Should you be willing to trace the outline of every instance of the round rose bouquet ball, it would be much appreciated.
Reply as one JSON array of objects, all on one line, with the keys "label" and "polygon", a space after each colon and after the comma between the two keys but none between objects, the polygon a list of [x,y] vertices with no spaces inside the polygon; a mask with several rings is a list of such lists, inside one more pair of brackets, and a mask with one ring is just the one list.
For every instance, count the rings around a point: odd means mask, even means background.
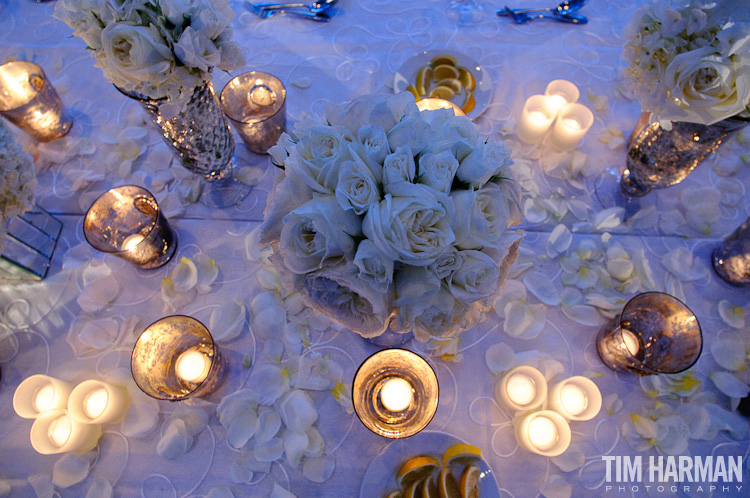
[{"label": "round rose bouquet ball", "polygon": [[270,152],[280,168],[260,229],[260,244],[274,247],[273,261],[286,285],[300,293],[310,306],[364,337],[376,337],[388,329],[401,333],[412,331],[422,343],[431,338],[452,338],[481,321],[500,292],[517,253],[523,233],[508,227],[521,221],[520,190],[511,173],[509,150],[500,142],[479,138],[475,125],[467,117],[457,117],[449,110],[419,112],[410,93],[388,96],[366,96],[344,105],[327,107],[325,121],[306,119],[298,123],[293,134],[284,134]]}]

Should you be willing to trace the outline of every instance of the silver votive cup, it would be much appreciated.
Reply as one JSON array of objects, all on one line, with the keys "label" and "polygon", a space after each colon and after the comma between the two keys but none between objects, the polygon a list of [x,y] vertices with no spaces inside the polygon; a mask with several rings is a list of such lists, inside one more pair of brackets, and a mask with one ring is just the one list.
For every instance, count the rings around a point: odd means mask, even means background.
[{"label": "silver votive cup", "polygon": [[193,397],[206,397],[219,388],[225,379],[228,370],[226,361],[208,330],[199,320],[183,315],[175,315],[163,318],[150,325],[140,336],[136,342],[131,357],[131,371],[134,381],[143,392],[152,397],[161,400],[178,401]]},{"label": "silver votive cup", "polygon": [[89,244],[99,251],[110,253],[144,269],[155,269],[167,263],[175,253],[177,242],[176,236],[159,208],[153,195],[145,189],[135,186],[127,185],[111,189],[96,199],[86,214],[84,220],[84,235]]},{"label": "silver votive cup", "polygon": [[31,62],[19,61],[13,61],[0,66],[0,114],[11,122],[36,139],[42,142],[47,142],[65,135],[69,132],[73,124],[73,120],[69,112],[63,105],[53,86],[49,81],[41,67]]},{"label": "silver votive cup", "polygon": [[222,110],[239,134],[246,145],[252,152],[260,154],[267,154],[269,149],[277,143],[286,126],[286,89],[280,80],[274,76],[263,72],[253,71],[234,77],[223,89],[220,96]]},{"label": "silver votive cup", "polygon": [[711,258],[713,267],[718,276],[731,285],[739,287],[744,287],[750,285],[750,218],[749,218],[741,225],[718,246],[712,251]]}]

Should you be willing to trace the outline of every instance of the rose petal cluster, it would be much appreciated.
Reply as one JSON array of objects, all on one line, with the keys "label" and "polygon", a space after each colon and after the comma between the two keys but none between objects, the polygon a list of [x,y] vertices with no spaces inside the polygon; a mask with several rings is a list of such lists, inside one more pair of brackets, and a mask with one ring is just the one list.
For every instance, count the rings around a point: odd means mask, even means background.
[{"label": "rose petal cluster", "polygon": [[366,337],[378,336],[389,327],[398,333],[413,330],[418,340],[449,339],[479,322],[494,302],[516,258],[522,232],[509,229],[521,220],[520,189],[513,177],[509,149],[499,142],[479,139],[474,123],[445,110],[420,113],[409,94],[389,96],[366,96],[343,105],[327,107],[325,121],[301,120],[293,133],[283,135],[270,152],[276,164],[283,168],[279,173],[259,231],[259,243],[275,252],[270,258],[287,286],[301,294],[307,303],[340,324]]}]

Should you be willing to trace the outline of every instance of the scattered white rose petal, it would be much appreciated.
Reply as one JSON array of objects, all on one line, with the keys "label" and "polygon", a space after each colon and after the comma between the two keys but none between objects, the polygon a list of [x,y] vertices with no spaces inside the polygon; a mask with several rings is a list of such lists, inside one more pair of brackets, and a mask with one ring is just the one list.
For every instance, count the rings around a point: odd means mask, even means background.
[{"label": "scattered white rose petal", "polygon": [[747,364],[748,357],[744,347],[738,347],[738,340],[733,340],[720,338],[713,341],[710,347],[710,351],[715,361],[722,367],[731,371],[740,371]]},{"label": "scattered white rose petal", "polygon": [[585,457],[582,451],[577,448],[570,448],[562,454],[556,457],[552,457],[551,460],[558,468],[564,472],[569,472],[581,468],[585,462]]},{"label": "scattered white rose petal", "polygon": [[745,327],[745,317],[743,308],[735,305],[726,300],[720,300],[718,304],[718,311],[721,318],[726,324],[733,328],[740,329]]},{"label": "scattered white rose petal", "polygon": [[634,228],[643,230],[651,228],[657,225],[659,216],[656,206],[650,205],[649,206],[642,208],[627,220],[627,224]]},{"label": "scattered white rose petal", "polygon": [[253,436],[256,432],[257,428],[258,418],[254,411],[246,411],[230,421],[227,431],[227,441],[232,448],[239,449],[243,448]]},{"label": "scattered white rose petal", "polygon": [[279,304],[276,300],[276,294],[273,292],[264,292],[255,296],[252,300],[250,304],[250,308],[254,316],[258,315],[264,310],[271,307],[278,307]]},{"label": "scattered white rose petal", "polygon": [[569,307],[562,307],[563,314],[572,320],[583,325],[594,326],[600,325],[602,322],[601,317],[596,308],[586,305],[576,305]]},{"label": "scattered white rose petal", "polygon": [[47,474],[36,474],[28,477],[28,481],[32,487],[37,497],[38,498],[53,498],[55,492],[51,475]]},{"label": "scattered white rose petal", "polygon": [[230,465],[229,472],[229,477],[232,482],[236,484],[246,484],[251,482],[254,475],[253,471],[234,462]]},{"label": "scattered white rose petal", "polygon": [[547,305],[554,306],[560,303],[560,292],[555,286],[549,275],[534,271],[526,274],[523,279],[523,282],[527,289],[543,303]]},{"label": "scattered white rose petal", "polygon": [[694,260],[692,252],[684,248],[677,248],[663,255],[661,259],[662,266],[668,270],[673,275],[683,281],[692,281],[701,279],[707,276],[707,269],[696,259]]},{"label": "scattered white rose petal", "polygon": [[273,438],[267,442],[259,443],[261,442],[256,442],[253,449],[255,458],[261,462],[273,462],[281,458],[284,452],[283,440],[280,438]]},{"label": "scattered white rose petal", "polygon": [[608,395],[603,398],[603,407],[608,416],[611,416],[619,411],[623,406],[623,401],[619,397],[617,393],[613,393]]},{"label": "scattered white rose petal", "polygon": [[120,287],[117,280],[112,275],[97,279],[85,286],[77,298],[77,302],[81,309],[87,312],[92,313],[100,310],[113,301],[119,292]]},{"label": "scattered white rose petal", "polygon": [[175,292],[186,292],[194,288],[198,283],[198,269],[195,263],[186,257],[182,257],[170,274],[170,278],[174,287]]},{"label": "scattered white rose petal", "polygon": [[287,461],[294,469],[298,466],[308,446],[309,441],[307,435],[303,433],[288,432],[283,438],[284,447]]},{"label": "scattered white rose petal", "polygon": [[485,353],[485,360],[488,367],[493,374],[497,374],[509,370],[514,367],[516,361],[516,357],[515,353],[511,347],[504,343],[498,343],[489,347]]},{"label": "scattered white rose petal", "polygon": [[214,260],[203,253],[198,253],[193,258],[197,271],[197,276],[196,289],[199,294],[205,294],[211,291],[211,286],[218,277],[219,269]]},{"label": "scattered white rose petal", "polygon": [[265,356],[276,363],[280,363],[284,352],[284,344],[281,340],[275,339],[269,339],[264,342],[263,348],[263,352]]},{"label": "scattered white rose petal", "polygon": [[90,461],[74,453],[67,453],[56,461],[53,468],[52,481],[55,486],[61,488],[67,488],[83,480],[88,476],[90,469]]},{"label": "scattered white rose petal", "polygon": [[266,442],[275,437],[281,427],[281,418],[275,410],[266,410],[259,414],[257,422],[257,427],[255,435],[257,441],[262,442]]},{"label": "scattered white rose petal", "polygon": [[551,257],[555,257],[566,252],[572,242],[572,234],[569,228],[563,224],[558,224],[552,231],[549,236],[547,242],[547,254]]},{"label": "scattered white rose petal", "polygon": [[745,398],[750,392],[750,386],[749,386],[730,373],[720,371],[709,374],[709,377],[720,391],[730,397],[735,398]]},{"label": "scattered white rose petal", "polygon": [[304,456],[313,457],[317,457],[322,455],[324,450],[325,445],[324,440],[322,436],[318,430],[314,427],[309,427],[306,433],[308,440],[308,445],[304,453]]},{"label": "scattered white rose petal", "polygon": [[158,422],[159,408],[158,403],[142,402],[133,402],[128,409],[121,425],[121,432],[127,437],[137,437],[145,435],[155,428]]},{"label": "scattered white rose petal", "polygon": [[644,438],[648,439],[652,439],[656,437],[658,431],[657,426],[655,422],[649,418],[635,414],[631,414],[631,420],[633,427],[638,434]]},{"label": "scattered white rose petal", "polygon": [[303,433],[318,419],[318,413],[314,402],[306,392],[299,390],[293,390],[285,396],[280,406],[280,412],[282,420],[287,428],[294,432]]},{"label": "scattered white rose petal", "polygon": [[335,461],[333,456],[323,456],[319,457],[305,457],[303,463],[303,475],[308,479],[314,482],[321,483],[327,480],[332,474],[335,468]]},{"label": "scattered white rose petal", "polygon": [[243,329],[245,323],[246,313],[246,308],[239,300],[232,300],[224,303],[214,310],[211,315],[209,321],[209,330],[211,330],[213,338],[218,341],[229,341],[239,336]]},{"label": "scattered white rose petal", "polygon": [[254,186],[261,182],[265,174],[265,170],[261,168],[253,166],[244,166],[237,169],[236,173],[236,177],[238,181],[246,185],[250,186]]},{"label": "scattered white rose petal", "polygon": [[309,88],[311,85],[311,79],[308,77],[300,77],[290,82],[291,85],[299,88],[304,89]]},{"label": "scattered white rose petal", "polygon": [[553,475],[545,481],[540,488],[540,493],[546,498],[570,498],[572,495],[572,488],[570,484],[565,481],[561,476]]},{"label": "scattered white rose petal", "polygon": [[83,325],[78,333],[78,337],[82,343],[94,349],[101,350],[111,347],[117,338],[119,331],[119,325],[113,318],[106,318],[104,319],[87,321]]},{"label": "scattered white rose petal", "polygon": [[264,309],[257,313],[252,323],[252,327],[255,332],[262,337],[273,337],[283,328],[286,323],[286,313],[284,309],[279,306],[273,306]]},{"label": "scattered white rose petal", "polygon": [[188,449],[192,444],[192,437],[189,436],[185,428],[185,423],[181,420],[174,419],[169,422],[163,435],[157,444],[156,451],[164,460],[173,460],[181,456],[186,453]]},{"label": "scattered white rose petal", "polygon": [[632,276],[635,269],[633,262],[631,262],[629,258],[617,258],[608,260],[606,265],[608,273],[614,278],[621,281],[626,281]]},{"label": "scattered white rose petal", "polygon": [[248,384],[253,386],[250,392],[252,398],[258,403],[264,405],[271,405],[282,395],[289,389],[289,380],[287,375],[279,366],[271,364],[257,366],[248,378]]},{"label": "scattered white rose petal", "polygon": [[273,489],[271,493],[270,498],[297,498],[296,496],[281,486],[277,483],[274,483]]},{"label": "scattered white rose petal", "polygon": [[113,498],[113,490],[110,482],[106,479],[99,477],[95,477],[93,481],[86,494],[85,498]]},{"label": "scattered white rose petal", "polygon": [[173,413],[173,417],[182,421],[188,434],[192,437],[196,436],[206,428],[208,424],[208,414],[202,408],[189,406],[182,404],[178,404]]},{"label": "scattered white rose petal", "polygon": [[215,487],[210,490],[209,491],[205,498],[236,498],[234,494],[229,487],[222,486],[220,487]]}]

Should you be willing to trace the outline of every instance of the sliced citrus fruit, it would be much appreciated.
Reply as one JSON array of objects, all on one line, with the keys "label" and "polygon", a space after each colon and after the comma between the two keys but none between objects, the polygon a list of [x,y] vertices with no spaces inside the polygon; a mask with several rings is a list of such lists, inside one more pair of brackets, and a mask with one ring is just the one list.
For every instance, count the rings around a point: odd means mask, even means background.
[{"label": "sliced citrus fruit", "polygon": [[482,457],[481,449],[473,445],[465,443],[459,443],[450,447],[444,452],[442,460],[444,466],[449,466],[453,463],[457,463],[472,464]]},{"label": "sliced citrus fruit", "polygon": [[463,112],[466,114],[470,113],[475,107],[476,106],[476,102],[474,96],[472,92],[468,92],[466,96],[466,98],[462,106],[461,107]]},{"label": "sliced citrus fruit", "polygon": [[479,480],[480,470],[478,466],[474,465],[467,465],[464,470],[459,482],[459,490],[461,498],[479,498],[479,489],[477,485]]},{"label": "sliced citrus fruit", "polygon": [[437,86],[429,92],[429,98],[437,98],[447,100],[452,100],[455,94],[452,89],[445,86]]},{"label": "sliced citrus fruit", "polygon": [[443,467],[438,477],[438,490],[439,498],[461,498],[458,485],[450,470],[450,467]]},{"label": "sliced citrus fruit", "polygon": [[[405,488],[410,484],[421,480],[428,476],[439,468],[438,462],[432,457],[424,455],[420,455],[411,458],[404,463],[397,472],[396,479],[399,486]],[[406,498],[406,494],[403,496]]]},{"label": "sliced citrus fruit", "polygon": [[419,490],[422,483],[420,479],[407,485],[404,490],[403,494],[403,498],[420,498],[419,494]]},{"label": "sliced citrus fruit", "polygon": [[441,80],[449,78],[453,78],[458,79],[460,75],[458,70],[452,65],[445,64],[441,64],[434,67],[432,77],[435,80]]},{"label": "sliced citrus fruit", "polygon": [[424,95],[429,88],[432,78],[433,72],[432,68],[428,65],[423,67],[417,72],[416,81],[416,88],[420,95]]},{"label": "sliced citrus fruit", "polygon": [[421,99],[421,95],[413,85],[408,85],[405,90],[410,92],[414,95],[415,99],[415,101],[417,101]]},{"label": "sliced citrus fruit", "polygon": [[462,92],[463,86],[461,82],[457,79],[453,78],[447,78],[437,82],[437,86],[445,86],[453,90],[456,95]]},{"label": "sliced citrus fruit", "polygon": [[457,64],[457,59],[449,55],[438,55],[431,60],[430,64],[433,68],[444,64],[454,66]]},{"label": "sliced citrus fruit", "polygon": [[423,482],[421,492],[421,498],[439,498],[439,494],[438,492],[437,485],[434,474],[431,474],[427,476]]},{"label": "sliced citrus fruit", "polygon": [[476,85],[474,77],[470,70],[462,66],[458,66],[457,68],[459,72],[459,79],[465,88],[469,91],[473,91]]},{"label": "sliced citrus fruit", "polygon": [[388,498],[403,498],[403,495],[401,491],[397,490],[390,493],[385,497]]}]

